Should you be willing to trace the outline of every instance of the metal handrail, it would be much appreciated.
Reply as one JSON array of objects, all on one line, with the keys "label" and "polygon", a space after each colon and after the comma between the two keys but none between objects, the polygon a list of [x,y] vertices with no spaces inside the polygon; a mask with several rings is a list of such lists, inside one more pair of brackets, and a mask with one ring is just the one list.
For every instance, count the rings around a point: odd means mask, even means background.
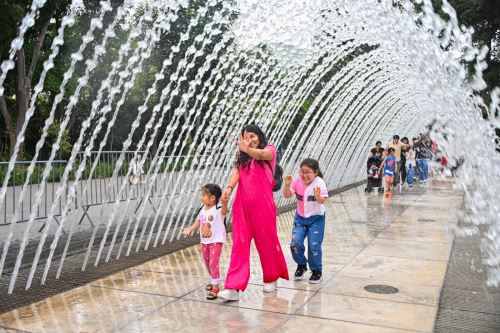
[{"label": "metal handrail", "polygon": [[[86,212],[91,207],[112,203],[117,201],[134,200],[149,200],[154,197],[175,195],[173,189],[165,188],[169,185],[165,181],[161,183],[160,178],[156,177],[154,182],[146,184],[139,182],[131,192],[126,192],[118,196],[119,188],[123,182],[128,181],[127,176],[128,163],[132,160],[132,156],[136,151],[91,151],[88,158],[91,162],[98,153],[100,161],[97,165],[95,173],[88,178],[84,177],[78,181],[76,195],[72,209],[83,208]],[[26,179],[23,173],[18,183],[15,177],[11,178],[12,185],[8,185],[6,199],[0,208],[0,226],[11,224]],[[16,223],[26,222],[33,212],[32,207],[36,193],[40,188],[41,184],[32,181],[40,178],[42,170],[34,172],[24,194],[23,201],[17,216]],[[54,174],[44,185],[42,201],[35,213],[34,220],[41,220],[46,219],[53,204],[53,197],[59,185],[58,177]],[[102,173],[99,167],[99,163],[113,165],[124,152],[127,157],[118,175],[113,187],[106,192],[107,185],[111,182],[112,171],[115,167],[114,165],[106,171],[109,173]],[[210,154],[191,154],[189,155],[166,155],[163,160],[174,158],[178,159],[208,156]],[[65,197],[60,197],[54,217],[59,217],[62,213]],[[16,175],[16,169],[20,167],[25,168],[32,161],[16,161],[12,175]],[[54,160],[51,164],[62,165],[68,164],[68,160]],[[41,160],[33,162],[37,165],[45,165],[48,161]],[[9,162],[0,162],[0,168],[8,168]],[[88,182],[89,187],[84,197],[80,196]],[[182,173],[182,170],[167,170],[163,172],[178,172]],[[80,155],[89,153],[82,151],[77,154],[77,162]],[[188,189],[188,192],[196,192],[198,188]],[[150,154],[144,162],[145,166],[150,159]],[[172,174],[175,182],[175,178],[183,175]],[[235,155],[232,153],[227,153],[223,155]],[[143,154],[143,150],[136,153]]]}]

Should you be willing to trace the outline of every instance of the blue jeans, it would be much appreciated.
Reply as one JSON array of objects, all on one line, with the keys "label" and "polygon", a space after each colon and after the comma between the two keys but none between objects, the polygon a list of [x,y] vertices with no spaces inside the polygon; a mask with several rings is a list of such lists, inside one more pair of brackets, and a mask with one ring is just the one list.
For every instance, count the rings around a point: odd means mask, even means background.
[{"label": "blue jeans", "polygon": [[[322,271],[322,244],[324,236],[325,220],[325,215],[315,215],[308,218],[305,218],[296,213],[294,221],[294,225],[292,231],[292,238],[290,246],[294,261],[299,265],[306,265],[308,262],[310,270],[315,270]],[[304,241],[307,236],[308,242],[308,258],[306,258],[304,254],[305,250]]]},{"label": "blue jeans", "polygon": [[393,184],[393,186],[395,186],[399,184],[400,180],[401,168],[402,163],[403,162],[399,161],[397,163],[396,161],[397,167],[397,172],[394,173]]},{"label": "blue jeans", "polygon": [[412,185],[414,181],[414,167],[413,163],[408,163],[407,168],[407,181],[408,185]]},{"label": "blue jeans", "polygon": [[422,181],[427,180],[428,176],[428,160],[426,159],[419,159],[418,161],[417,159],[418,168],[418,172],[420,181]]},{"label": "blue jeans", "polygon": [[431,174],[431,160],[429,159],[425,160],[427,161],[427,175],[426,179],[430,178],[429,177],[430,172]]}]

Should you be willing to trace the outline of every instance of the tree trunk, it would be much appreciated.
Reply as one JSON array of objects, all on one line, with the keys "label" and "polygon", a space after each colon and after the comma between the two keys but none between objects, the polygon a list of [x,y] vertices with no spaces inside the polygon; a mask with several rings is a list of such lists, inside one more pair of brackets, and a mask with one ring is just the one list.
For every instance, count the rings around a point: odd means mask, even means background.
[{"label": "tree trunk", "polygon": [[8,111],[7,106],[4,95],[0,96],[0,110],[2,115],[5,122],[6,129],[9,137],[9,146],[10,152],[12,152],[16,141],[16,131],[10,115]]},{"label": "tree trunk", "polygon": [[[10,153],[14,155],[14,150],[20,133],[26,119],[26,115],[30,103],[31,95],[31,86],[36,66],[40,53],[41,48],[45,39],[50,22],[50,17],[45,23],[38,36],[37,43],[33,51],[30,67],[28,73],[26,70],[26,64],[25,51],[23,46],[18,52],[17,59],[17,80],[18,78],[16,93],[17,115],[15,125],[15,131],[13,122],[11,121],[8,127],[10,146]],[[16,157],[16,160],[22,160],[24,156],[25,137],[26,132],[25,132]],[[6,107],[4,111],[8,114]]]},{"label": "tree trunk", "polygon": [[[17,59],[18,81],[16,95],[17,110],[16,129],[16,138],[13,145],[11,141],[11,154],[13,154],[15,145],[18,139],[18,136],[25,121],[26,117],[26,113],[28,108],[29,102],[29,92],[26,91],[26,76],[25,59],[24,46],[19,50]],[[21,144],[20,144],[16,160],[22,160],[24,153],[24,137]]]}]

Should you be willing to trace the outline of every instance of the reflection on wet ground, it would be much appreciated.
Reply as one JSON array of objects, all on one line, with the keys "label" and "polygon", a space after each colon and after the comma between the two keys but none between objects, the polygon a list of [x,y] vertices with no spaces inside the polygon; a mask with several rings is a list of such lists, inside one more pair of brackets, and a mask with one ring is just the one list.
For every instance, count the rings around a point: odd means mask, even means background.
[{"label": "reflection on wet ground", "polygon": [[[305,281],[279,281],[277,293],[265,294],[262,290],[262,276],[257,252],[252,248],[251,283],[238,302],[206,301],[204,286],[209,282],[200,253],[199,245],[157,259],[34,304],[0,315],[0,331],[11,332],[18,330],[30,332],[236,332],[351,332],[432,332],[436,314],[440,289],[443,282],[452,244],[452,236],[449,230],[456,223],[453,212],[462,204],[462,193],[453,189],[450,181],[435,181],[431,186],[397,194],[388,199],[381,195],[373,194],[366,195],[361,187],[336,195],[329,200],[327,206],[327,222],[323,247],[324,265],[324,278],[322,284],[312,285]],[[288,250],[294,212],[279,215],[279,233],[291,276],[296,266]],[[388,294],[371,293],[365,289],[366,285],[388,285],[398,289],[398,293]],[[222,273],[227,270],[231,246],[230,240],[224,247],[221,262]]]}]

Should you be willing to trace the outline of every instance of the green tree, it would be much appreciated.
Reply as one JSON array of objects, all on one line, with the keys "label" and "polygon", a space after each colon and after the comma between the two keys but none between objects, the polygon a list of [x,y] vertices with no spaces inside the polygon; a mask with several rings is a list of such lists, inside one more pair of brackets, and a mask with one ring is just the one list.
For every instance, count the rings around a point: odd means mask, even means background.
[{"label": "green tree", "polygon": [[[496,86],[500,86],[500,0],[447,0],[455,9],[460,24],[474,28],[473,41],[478,48],[486,46],[490,49],[485,60],[489,67],[483,73],[483,77],[489,87],[480,95],[489,103],[490,99],[489,95],[492,89]],[[448,19],[448,15],[441,10],[442,4],[442,0],[432,0],[434,7],[443,18]],[[474,64],[470,64],[470,72],[472,73]]]},{"label": "green tree", "polygon": [[493,87],[500,86],[500,1],[496,0],[450,0],[450,4],[455,8],[460,22],[467,26],[472,26],[476,32],[473,36],[474,41],[479,47],[488,46],[489,50],[486,60],[488,67],[483,74],[489,89],[485,90],[488,95]]},{"label": "green tree", "polygon": [[[15,59],[16,65],[14,69],[10,71],[4,84],[5,92],[0,98],[0,108],[6,131],[8,135],[10,151],[12,153],[19,133],[26,118],[26,114],[31,100],[32,85],[39,77],[43,63],[48,57],[50,53],[50,46],[55,35],[61,19],[68,10],[71,0],[49,0],[41,10],[36,20],[35,26],[27,31],[24,37],[24,44],[18,52]],[[0,55],[2,59],[7,59],[11,41],[19,35],[19,25],[31,5],[32,0],[3,0],[0,4]],[[17,158],[22,159],[24,152],[24,144],[22,144]]]}]

